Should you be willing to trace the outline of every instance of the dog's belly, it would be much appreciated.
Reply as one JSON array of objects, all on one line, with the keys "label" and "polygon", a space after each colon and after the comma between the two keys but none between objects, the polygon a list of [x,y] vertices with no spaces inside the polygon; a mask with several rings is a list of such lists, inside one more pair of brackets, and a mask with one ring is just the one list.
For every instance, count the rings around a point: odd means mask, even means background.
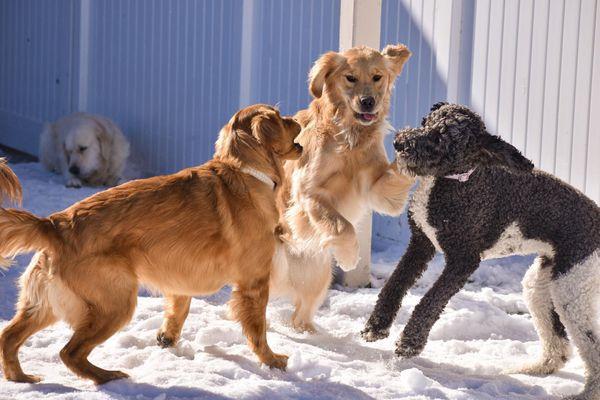
[{"label": "dog's belly", "polygon": [[163,293],[194,296],[195,295],[209,295],[216,292],[230,282],[224,278],[232,275],[223,271],[219,266],[213,265],[194,266],[190,265],[167,265],[163,267],[150,266],[144,265],[135,269],[141,283]]},{"label": "dog's belly", "polygon": [[505,257],[512,255],[518,255],[539,254],[552,258],[554,254],[554,249],[550,244],[540,240],[526,238],[523,234],[517,223],[513,222],[503,232],[493,246],[481,252],[481,260]]}]

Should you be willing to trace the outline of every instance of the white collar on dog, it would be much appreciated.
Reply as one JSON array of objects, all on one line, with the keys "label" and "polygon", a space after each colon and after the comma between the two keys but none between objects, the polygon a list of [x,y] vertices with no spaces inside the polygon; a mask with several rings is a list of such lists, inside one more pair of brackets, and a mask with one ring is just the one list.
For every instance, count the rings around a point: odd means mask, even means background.
[{"label": "white collar on dog", "polygon": [[241,171],[252,176],[261,181],[267,185],[273,190],[275,188],[276,184],[268,175],[262,172],[250,167],[243,167],[242,166]]},{"label": "white collar on dog", "polygon": [[448,175],[444,178],[452,179],[456,180],[460,182],[464,182],[468,181],[468,180],[473,172],[474,172],[476,168],[475,167],[470,170],[464,173]]}]

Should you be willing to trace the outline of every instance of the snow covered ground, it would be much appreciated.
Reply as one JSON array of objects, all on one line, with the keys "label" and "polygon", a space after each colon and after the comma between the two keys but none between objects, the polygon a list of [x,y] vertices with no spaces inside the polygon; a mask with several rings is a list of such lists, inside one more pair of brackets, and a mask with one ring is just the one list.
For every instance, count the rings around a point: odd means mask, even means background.
[{"label": "snow covered ground", "polygon": [[[40,332],[27,341],[20,352],[24,372],[44,376],[44,382],[35,385],[10,383],[0,379],[0,399],[220,399],[224,398],[359,399],[528,399],[555,398],[580,391],[583,385],[583,365],[578,356],[574,357],[561,372],[545,378],[504,374],[505,370],[533,360],[539,355],[540,347],[530,317],[522,299],[520,281],[532,258],[518,257],[484,263],[465,289],[455,296],[434,328],[422,356],[409,361],[399,360],[393,354],[394,344],[415,305],[440,272],[443,259],[437,256],[428,271],[406,298],[388,339],[373,343],[364,343],[359,334],[375,303],[379,290],[403,251],[403,246],[399,245],[373,255],[373,289],[348,290],[341,288],[333,289],[315,318],[320,333],[313,335],[295,333],[288,325],[293,306],[285,301],[273,301],[268,308],[270,345],[276,351],[290,355],[288,372],[273,371],[260,366],[246,344],[239,325],[226,319],[229,288],[210,297],[194,299],[180,342],[175,349],[162,349],[155,345],[155,336],[162,319],[162,299],[145,295],[139,298],[137,310],[130,324],[94,351],[89,359],[103,368],[125,370],[132,378],[96,387],[89,382],[76,378],[60,361],[58,353],[70,336],[69,327],[60,324]],[[40,215],[49,214],[93,193],[94,189],[66,189],[61,178],[43,171],[38,163],[12,165],[24,185],[24,207]],[[15,282],[30,257],[19,257],[17,265],[0,277],[0,328],[11,318],[16,295]]]}]

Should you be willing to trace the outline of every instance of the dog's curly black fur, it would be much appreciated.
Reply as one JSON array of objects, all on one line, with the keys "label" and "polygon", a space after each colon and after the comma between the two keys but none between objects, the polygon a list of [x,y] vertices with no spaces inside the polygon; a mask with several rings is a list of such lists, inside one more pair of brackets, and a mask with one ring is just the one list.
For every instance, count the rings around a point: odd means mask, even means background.
[{"label": "dog's curly black fur", "polygon": [[410,357],[420,354],[426,343],[429,332],[452,296],[462,288],[483,259],[518,254],[538,253],[539,257],[524,279],[524,294],[544,348],[542,361],[522,369],[530,373],[551,373],[563,365],[568,356],[567,331],[580,351],[588,369],[586,387],[580,398],[600,399],[600,328],[598,324],[598,303],[596,293],[600,284],[600,209],[595,203],[573,187],[544,172],[533,169],[533,164],[516,149],[497,136],[489,135],[480,117],[465,106],[437,103],[419,128],[403,130],[397,134],[394,144],[399,164],[407,171],[420,177],[420,186],[414,194],[409,207],[409,222],[412,234],[408,249],[379,295],[379,299],[363,333],[366,340],[376,340],[387,335],[405,294],[421,275],[437,249],[445,254],[446,265],[441,276],[416,307],[404,330],[396,351],[399,356]]}]

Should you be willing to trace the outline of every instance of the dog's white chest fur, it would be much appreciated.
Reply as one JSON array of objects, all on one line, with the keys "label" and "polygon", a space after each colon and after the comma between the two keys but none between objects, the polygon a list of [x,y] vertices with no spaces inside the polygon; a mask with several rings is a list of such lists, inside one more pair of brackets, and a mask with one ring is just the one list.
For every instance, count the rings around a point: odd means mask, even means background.
[{"label": "dog's white chest fur", "polygon": [[437,233],[435,228],[428,223],[428,206],[430,193],[434,183],[434,177],[425,177],[420,179],[419,186],[414,192],[410,206],[410,210],[412,214],[412,217],[416,224],[425,234],[439,252],[443,252],[436,237]]},{"label": "dog's white chest fur", "polygon": [[519,255],[538,254],[547,256],[551,258],[554,253],[554,249],[550,244],[540,240],[525,238],[517,223],[513,221],[503,232],[493,246],[481,253],[481,260],[487,259],[498,258],[513,255]]}]

